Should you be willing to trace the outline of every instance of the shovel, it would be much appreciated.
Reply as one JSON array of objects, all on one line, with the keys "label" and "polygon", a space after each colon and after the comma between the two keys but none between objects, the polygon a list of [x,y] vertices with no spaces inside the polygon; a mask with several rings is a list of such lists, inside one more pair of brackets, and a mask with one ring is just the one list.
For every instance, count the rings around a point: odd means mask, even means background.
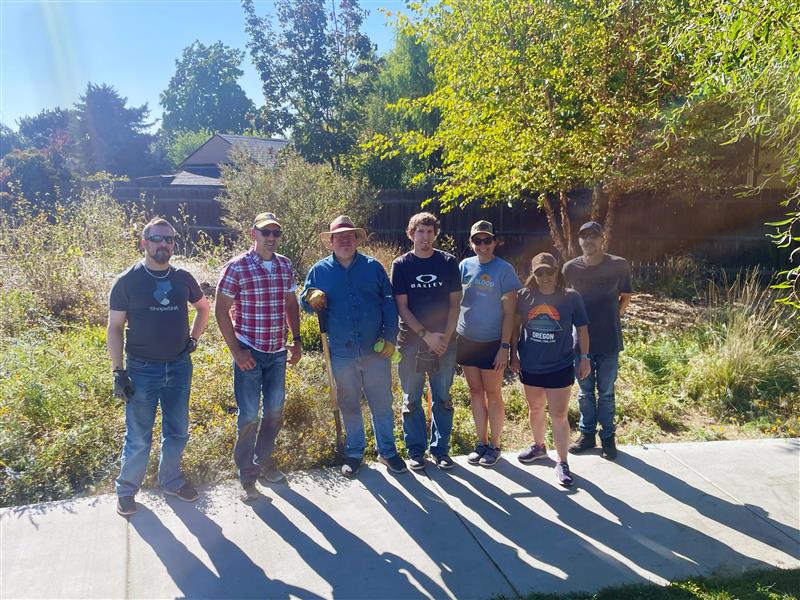
[{"label": "shovel", "polygon": [[337,459],[341,458],[343,451],[342,428],[335,381],[333,374],[327,328],[327,316],[324,311],[317,312],[321,337],[323,351],[329,383],[330,396],[335,424],[336,432],[336,455]]}]

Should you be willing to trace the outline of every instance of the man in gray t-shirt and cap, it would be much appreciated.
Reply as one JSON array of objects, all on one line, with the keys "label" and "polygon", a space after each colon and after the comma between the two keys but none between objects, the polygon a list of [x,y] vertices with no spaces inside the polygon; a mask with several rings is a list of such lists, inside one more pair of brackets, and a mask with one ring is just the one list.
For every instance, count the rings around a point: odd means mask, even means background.
[{"label": "man in gray t-shirt and cap", "polygon": [[615,386],[618,370],[618,357],[623,345],[620,317],[624,314],[632,295],[630,266],[627,259],[604,253],[604,234],[602,226],[593,220],[581,225],[579,232],[579,242],[583,255],[564,263],[563,272],[567,285],[575,289],[582,295],[589,319],[589,355],[591,371],[588,377],[579,380],[580,438],[568,448],[570,453],[577,454],[596,446],[596,433],[598,422],[602,429],[600,433],[603,457],[614,459],[617,455],[614,430],[615,398]]}]

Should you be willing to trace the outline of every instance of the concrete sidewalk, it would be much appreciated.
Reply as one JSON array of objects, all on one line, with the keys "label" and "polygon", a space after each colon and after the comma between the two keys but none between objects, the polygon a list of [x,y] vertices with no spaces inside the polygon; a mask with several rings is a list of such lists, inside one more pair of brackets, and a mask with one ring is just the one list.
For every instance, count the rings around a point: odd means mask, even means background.
[{"label": "concrete sidewalk", "polygon": [[611,585],[651,581],[656,583],[712,572],[734,573],[760,567],[799,568],[800,560],[800,439],[671,444],[623,447],[616,463],[592,454],[570,458],[577,485],[568,491],[555,484],[550,460],[522,466],[510,453],[493,469],[473,467],[460,457],[454,470],[445,473],[430,465],[425,474],[392,475],[376,464],[362,470],[355,481],[344,480],[334,469],[291,474],[288,484],[261,489],[265,497],[249,506],[239,500],[239,486],[232,482],[204,490],[196,506],[148,492],[139,494],[140,511],[128,520],[114,514],[115,497],[109,496],[4,509],[0,514],[0,598],[60,597],[113,598],[209,597],[220,598],[486,598],[499,594],[513,597],[532,592],[592,591]]}]

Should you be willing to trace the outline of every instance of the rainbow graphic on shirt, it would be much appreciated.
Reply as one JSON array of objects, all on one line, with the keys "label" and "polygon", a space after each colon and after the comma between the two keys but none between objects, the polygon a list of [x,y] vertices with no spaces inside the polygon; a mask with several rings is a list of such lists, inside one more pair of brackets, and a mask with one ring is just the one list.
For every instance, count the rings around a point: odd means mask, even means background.
[{"label": "rainbow graphic on shirt", "polygon": [[547,304],[537,304],[531,308],[527,316],[526,328],[530,333],[530,338],[541,342],[550,343],[555,341],[555,333],[563,330],[560,324],[560,315],[556,308]]}]

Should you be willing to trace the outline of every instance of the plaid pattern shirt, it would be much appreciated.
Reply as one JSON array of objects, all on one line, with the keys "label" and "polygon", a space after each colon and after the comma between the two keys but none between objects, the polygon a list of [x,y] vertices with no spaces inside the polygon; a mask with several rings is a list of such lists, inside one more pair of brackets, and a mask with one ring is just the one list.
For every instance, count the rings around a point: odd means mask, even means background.
[{"label": "plaid pattern shirt", "polygon": [[234,300],[231,310],[232,320],[237,338],[254,349],[263,352],[276,352],[284,349],[287,336],[287,328],[285,304],[287,294],[292,293],[296,287],[290,259],[282,255],[273,254],[273,268],[271,272],[264,268],[261,257],[252,250],[229,261],[223,268],[218,285],[218,290]]}]

